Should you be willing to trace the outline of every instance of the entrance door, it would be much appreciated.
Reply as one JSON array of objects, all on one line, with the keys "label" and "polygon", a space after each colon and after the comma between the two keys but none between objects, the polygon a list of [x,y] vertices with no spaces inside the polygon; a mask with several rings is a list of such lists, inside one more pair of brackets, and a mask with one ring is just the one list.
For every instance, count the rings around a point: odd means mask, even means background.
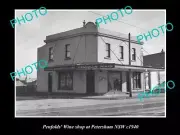
[{"label": "entrance door", "polygon": [[131,92],[129,90],[129,83],[130,85],[129,78],[129,72],[127,70],[126,74],[126,78],[127,86],[127,92]]},{"label": "entrance door", "polygon": [[51,72],[49,73],[48,74],[48,92],[52,92],[52,72]]},{"label": "entrance door", "polygon": [[92,94],[95,93],[95,72],[93,70],[89,70],[87,71],[86,72],[86,86],[87,92],[88,94]]}]

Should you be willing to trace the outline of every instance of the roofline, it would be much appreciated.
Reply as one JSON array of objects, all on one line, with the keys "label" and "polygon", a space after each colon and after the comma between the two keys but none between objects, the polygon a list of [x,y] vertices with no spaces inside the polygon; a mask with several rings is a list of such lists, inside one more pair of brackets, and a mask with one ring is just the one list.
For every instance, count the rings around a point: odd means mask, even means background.
[{"label": "roofline", "polygon": [[165,52],[158,52],[160,53],[156,53],[143,56],[144,57],[153,55],[160,54],[165,54]]},{"label": "roofline", "polygon": [[[63,39],[75,37],[85,35],[89,35],[102,36],[111,38],[120,40],[125,41],[127,41],[128,43],[129,39],[127,38],[123,38],[119,36],[115,36],[110,34],[108,34],[97,32],[82,32],[80,33],[74,34],[61,37],[55,39],[45,40],[43,41],[46,43],[47,43],[59,40],[63,40]],[[137,41],[133,40],[131,40],[132,43],[139,44]],[[142,41],[140,45],[143,45],[145,43],[143,42]]]}]

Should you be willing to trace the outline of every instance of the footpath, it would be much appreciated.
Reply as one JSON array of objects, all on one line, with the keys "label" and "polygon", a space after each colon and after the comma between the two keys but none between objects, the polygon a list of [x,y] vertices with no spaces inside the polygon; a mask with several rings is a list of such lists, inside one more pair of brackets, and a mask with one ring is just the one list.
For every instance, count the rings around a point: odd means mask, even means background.
[{"label": "footpath", "polygon": [[[40,103],[36,104],[37,105],[33,104],[34,108],[30,107],[28,103],[24,101],[23,105],[19,106],[20,104],[16,107],[19,108],[16,113],[17,116],[82,116],[80,117],[87,116],[99,116],[110,115],[116,113],[118,113],[120,117],[121,116],[129,112],[134,111],[139,111],[143,109],[147,109],[160,108],[165,107],[165,99],[162,95],[157,97],[151,97],[146,99],[142,102],[143,101],[140,102],[137,98],[131,99],[112,100],[90,99],[66,99],[68,100],[62,99],[52,99],[44,100],[41,102],[41,106],[40,108]],[[28,107],[26,106],[29,106],[29,107],[25,109],[24,107]],[[35,102],[35,101],[28,101],[31,102]]]}]

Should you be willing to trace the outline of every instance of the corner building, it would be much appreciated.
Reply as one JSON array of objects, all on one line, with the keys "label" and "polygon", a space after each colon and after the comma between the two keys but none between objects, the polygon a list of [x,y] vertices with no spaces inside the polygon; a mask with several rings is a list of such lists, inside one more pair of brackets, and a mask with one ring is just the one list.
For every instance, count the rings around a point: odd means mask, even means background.
[{"label": "corner building", "polygon": [[[46,38],[44,41],[46,44],[38,49],[38,60],[43,59],[48,61],[48,67],[44,69],[40,69],[37,73],[37,92],[67,93],[92,94],[102,94],[106,93],[111,90],[116,90],[122,92],[128,92],[129,83],[131,83],[132,88],[132,92],[145,90],[145,83],[144,79],[145,75],[144,72],[161,70],[163,69],[156,69],[147,67],[143,67],[143,58],[141,50],[141,47],[136,40],[136,37],[131,37],[131,65],[129,65],[129,44],[128,35],[99,28],[92,22],[88,22],[86,25],[84,21],[83,27],[60,33],[48,36]],[[131,82],[129,82],[128,75],[130,69]]]}]

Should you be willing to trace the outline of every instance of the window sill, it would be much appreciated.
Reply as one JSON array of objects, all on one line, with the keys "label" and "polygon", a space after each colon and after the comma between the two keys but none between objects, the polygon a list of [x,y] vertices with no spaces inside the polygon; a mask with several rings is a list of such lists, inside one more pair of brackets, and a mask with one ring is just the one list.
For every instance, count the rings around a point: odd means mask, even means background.
[{"label": "window sill", "polygon": [[109,57],[104,57],[104,59],[108,59],[111,60],[111,58]]},{"label": "window sill", "polygon": [[124,61],[124,59],[119,59],[119,61]]},{"label": "window sill", "polygon": [[61,89],[57,89],[57,92],[74,92],[74,90],[73,89],[69,90]]},{"label": "window sill", "polygon": [[131,62],[136,62],[136,60],[131,60]]},{"label": "window sill", "polygon": [[54,62],[55,61],[51,59],[47,61],[49,62],[48,63]]},{"label": "window sill", "polygon": [[65,60],[71,60],[71,58],[69,57],[67,58],[63,59]]},{"label": "window sill", "polygon": [[141,90],[141,88],[134,88],[131,90]]}]

